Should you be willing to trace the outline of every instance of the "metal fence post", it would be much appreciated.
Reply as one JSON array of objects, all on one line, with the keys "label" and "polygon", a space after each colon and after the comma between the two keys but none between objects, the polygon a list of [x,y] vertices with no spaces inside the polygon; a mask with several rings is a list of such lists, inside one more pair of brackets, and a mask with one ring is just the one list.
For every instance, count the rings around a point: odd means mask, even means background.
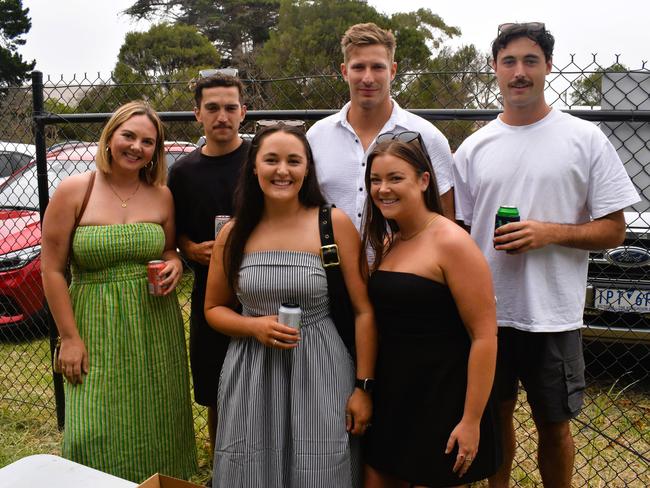
[{"label": "metal fence post", "polygon": [[[42,71],[32,71],[33,124],[36,151],[37,181],[39,198],[40,220],[42,226],[44,214],[49,201],[49,195],[46,152],[45,123],[41,117],[44,111],[44,101],[43,78]],[[54,390],[57,418],[57,424],[60,431],[64,426],[64,418],[65,404],[62,374],[53,373]],[[48,306],[46,314],[50,338],[50,354],[52,358],[58,332]]]}]

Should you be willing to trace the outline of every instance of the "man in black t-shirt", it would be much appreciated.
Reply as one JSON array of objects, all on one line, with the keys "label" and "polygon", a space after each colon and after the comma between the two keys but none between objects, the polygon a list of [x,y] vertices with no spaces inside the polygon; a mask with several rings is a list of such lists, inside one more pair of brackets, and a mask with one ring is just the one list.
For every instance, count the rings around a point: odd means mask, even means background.
[{"label": "man in black t-shirt", "polygon": [[247,110],[243,102],[243,86],[239,78],[217,74],[197,81],[194,92],[196,118],[203,126],[206,144],[180,160],[171,167],[168,184],[174,198],[176,214],[176,229],[178,246],[194,272],[194,285],[192,293],[190,326],[190,355],[195,401],[208,408],[208,426],[212,451],[214,447],[217,419],[217,390],[220,371],[228,346],[229,338],[211,328],[205,320],[204,306],[208,268],[215,237],[215,215],[233,215],[233,195],[241,167],[247,155],[249,143],[242,140],[238,133]]}]

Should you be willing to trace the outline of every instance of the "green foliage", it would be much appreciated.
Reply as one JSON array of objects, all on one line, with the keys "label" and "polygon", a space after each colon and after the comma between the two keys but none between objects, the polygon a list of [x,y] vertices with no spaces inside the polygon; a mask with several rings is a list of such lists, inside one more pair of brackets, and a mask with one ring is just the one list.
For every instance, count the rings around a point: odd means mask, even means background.
[{"label": "green foliage", "polygon": [[394,31],[397,43],[396,59],[412,67],[425,64],[432,54],[429,44],[434,48],[439,47],[442,40],[460,34],[459,29],[445,25],[443,20],[428,9],[420,9],[415,12],[395,14],[390,18],[380,13],[366,2],[358,0],[282,0],[280,10],[280,19],[277,29],[272,32],[270,38],[256,58],[256,60],[265,73],[272,76],[282,74],[295,75],[316,72],[330,74],[337,73],[342,59],[340,40],[347,28],[356,23],[373,22],[381,27]]},{"label": "green foliage", "polygon": [[[163,19],[178,24],[182,23],[194,26],[214,43],[227,62],[234,63],[240,70],[240,77],[255,81],[277,78],[273,84],[253,83],[247,101],[250,108],[264,108],[303,109],[340,107],[347,98],[347,87],[340,75],[341,52],[340,39],[349,26],[358,23],[373,22],[383,28],[393,30],[397,43],[396,57],[402,69],[430,71],[444,61],[457,65],[483,62],[483,55],[473,48],[456,53],[442,48],[444,41],[461,34],[459,28],[447,25],[441,17],[425,7],[413,12],[402,12],[388,16],[379,12],[365,0],[265,0],[256,2],[236,0],[217,1],[211,0],[138,0],[125,12],[137,19]],[[414,104],[429,107],[450,106],[461,100],[474,100],[481,87],[442,78],[429,82],[432,95],[415,97]],[[133,73],[150,74],[155,59],[140,63],[145,68],[128,73],[120,63],[116,66],[114,79],[120,82],[137,83],[144,78],[134,78]],[[143,50],[135,43],[131,65],[141,61]],[[398,94],[405,86],[398,81],[393,90]],[[127,65],[121,54],[120,61]]]},{"label": "green foliage", "polygon": [[[494,108],[496,100],[496,81],[493,75],[486,72],[488,55],[480,53],[473,44],[453,51],[449,48],[443,48],[436,57],[428,61],[423,68],[402,73],[393,84],[393,93],[401,106],[411,108],[439,108],[452,109],[460,107],[465,108]],[[477,129],[475,122],[469,121],[437,122],[436,126],[446,135],[453,150],[468,136]]]},{"label": "green foliage", "polygon": [[[53,141],[48,141],[50,144],[56,142],[63,142],[71,140],[87,140],[86,135],[87,130],[84,124],[53,124],[47,126],[47,136]],[[76,112],[75,108],[67,104],[51,98],[46,98],[44,102],[44,112],[64,115]]]},{"label": "green foliage", "polygon": [[439,15],[435,14],[429,9],[421,8],[414,12],[402,13],[395,13],[391,18],[399,35],[399,29],[404,29],[406,28],[420,31],[432,44],[433,48],[438,49],[446,38],[451,38],[455,36],[459,36],[461,32],[459,28],[447,25]]},{"label": "green foliage", "polygon": [[[118,57],[118,61],[113,72],[114,85],[97,85],[90,89],[76,107],[76,111],[83,113],[110,113],[126,102],[140,99],[147,100],[157,111],[179,111],[190,110],[193,106],[191,91],[187,85],[187,80],[194,78],[200,69],[213,67],[219,64],[220,59],[217,51],[207,38],[198,32],[195,27],[180,24],[172,25],[162,23],[151,27],[148,32],[132,32],[127,35]],[[197,131],[194,123],[177,123],[167,137],[179,136],[183,133],[190,133],[193,140]],[[92,135],[92,128],[86,124],[80,124],[81,130],[73,138],[89,140],[95,140],[96,136]]]},{"label": "green foliage", "polygon": [[[133,100],[147,100],[155,110],[163,112],[170,111],[182,111],[191,110],[193,106],[192,94],[186,82],[172,82],[164,84],[146,82],[147,80],[131,73],[128,77],[122,77],[117,85],[98,85],[89,90],[74,111],[81,113],[111,113],[123,104]],[[179,140],[197,140],[200,131],[195,122],[178,122],[167,125],[166,134],[166,139]],[[90,140],[97,140],[98,136],[97,129],[101,129],[100,124],[71,124],[70,129],[66,124],[65,130],[73,130],[74,132],[65,132],[71,139]],[[189,70],[178,74],[180,78],[188,79],[190,75]],[[195,76],[196,70],[191,68],[191,74]]]},{"label": "green foliage", "polygon": [[32,120],[32,95],[30,87],[12,87],[4,90],[4,94],[0,98],[0,137],[0,141],[9,141],[33,144]]},{"label": "green foliage", "polygon": [[35,66],[35,61],[25,62],[20,54],[16,52],[18,47],[25,44],[25,40],[22,36],[31,30],[31,22],[28,8],[22,9],[22,0],[0,0],[0,35],[0,90],[10,86],[18,86],[26,79]]},{"label": "green foliage", "polygon": [[170,82],[181,72],[193,67],[207,66],[212,67],[219,64],[220,58],[216,49],[205,36],[199,33],[195,27],[181,24],[173,25],[163,23],[153,26],[146,32],[131,32],[127,34],[118,56],[118,63],[115,69],[116,78],[122,76],[133,81],[131,74],[138,75],[142,78],[154,79],[159,81]]},{"label": "green foliage", "polygon": [[365,2],[356,0],[281,0],[280,19],[277,29],[272,32],[270,38],[256,58],[257,63],[268,76],[290,75],[300,75],[310,73],[318,73],[331,74],[338,73],[342,58],[340,44],[340,39],[349,26],[361,22],[374,22],[383,27],[389,27],[388,18],[380,14]]},{"label": "green foliage", "polygon": [[573,83],[573,91],[571,94],[571,105],[600,106],[602,95],[602,81],[603,73],[620,73],[630,71],[627,67],[618,63],[616,63],[606,68],[600,68],[595,72],[584,76]]},{"label": "green foliage", "polygon": [[415,74],[409,77],[406,74],[402,80],[403,87],[399,91],[401,100],[411,108],[495,108],[497,87],[495,77],[486,71],[488,67],[488,55],[480,52],[473,44],[454,51],[447,47],[443,48],[436,57],[429,60],[418,70],[412,70]]},{"label": "green foliage", "polygon": [[224,60],[224,65],[236,64],[249,53],[258,48],[268,40],[270,30],[277,24],[278,16],[279,0],[258,0],[254,1],[232,0],[138,0],[124,12],[136,19],[160,19],[194,26],[213,43]]},{"label": "green foliage", "polygon": [[392,18],[380,13],[365,1],[357,0],[281,0],[280,21],[263,48],[257,54],[255,60],[260,71],[259,78],[285,76],[302,78],[306,73],[324,75],[315,78],[292,80],[270,87],[267,94],[274,99],[285,98],[288,103],[287,108],[327,108],[340,106],[347,96],[347,88],[339,76],[342,57],[340,39],[351,25],[364,22],[373,22],[383,28],[393,30],[397,43],[396,58],[400,63],[411,68],[426,67],[432,56],[432,49],[438,47],[443,39],[457,35],[461,32],[455,27],[447,26],[441,18],[427,9],[420,9],[415,12],[394,14]]}]

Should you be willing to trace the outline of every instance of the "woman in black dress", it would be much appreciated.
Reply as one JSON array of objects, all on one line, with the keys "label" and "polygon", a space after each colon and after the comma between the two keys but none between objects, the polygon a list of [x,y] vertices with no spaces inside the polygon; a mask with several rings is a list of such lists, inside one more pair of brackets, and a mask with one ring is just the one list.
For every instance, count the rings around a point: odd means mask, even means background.
[{"label": "woman in black dress", "polygon": [[380,336],[375,385],[373,427],[366,433],[366,487],[457,486],[488,477],[496,471],[501,460],[500,445],[489,400],[496,362],[497,332],[494,294],[489,268],[479,249],[464,229],[442,216],[435,176],[416,132],[378,136],[378,144],[369,156],[365,180],[369,196],[367,203],[364,241],[374,252],[369,289]]}]

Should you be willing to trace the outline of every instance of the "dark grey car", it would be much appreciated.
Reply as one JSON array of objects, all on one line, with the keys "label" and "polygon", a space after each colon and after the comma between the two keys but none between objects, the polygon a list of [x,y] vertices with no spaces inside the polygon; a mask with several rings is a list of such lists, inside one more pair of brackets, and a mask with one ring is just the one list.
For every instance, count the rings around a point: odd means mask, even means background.
[{"label": "dark grey car", "polygon": [[584,337],[606,342],[646,343],[650,346],[650,212],[625,212],[627,228],[625,241],[621,246],[601,252],[592,252],[590,257],[584,319],[586,327],[583,332]]}]

